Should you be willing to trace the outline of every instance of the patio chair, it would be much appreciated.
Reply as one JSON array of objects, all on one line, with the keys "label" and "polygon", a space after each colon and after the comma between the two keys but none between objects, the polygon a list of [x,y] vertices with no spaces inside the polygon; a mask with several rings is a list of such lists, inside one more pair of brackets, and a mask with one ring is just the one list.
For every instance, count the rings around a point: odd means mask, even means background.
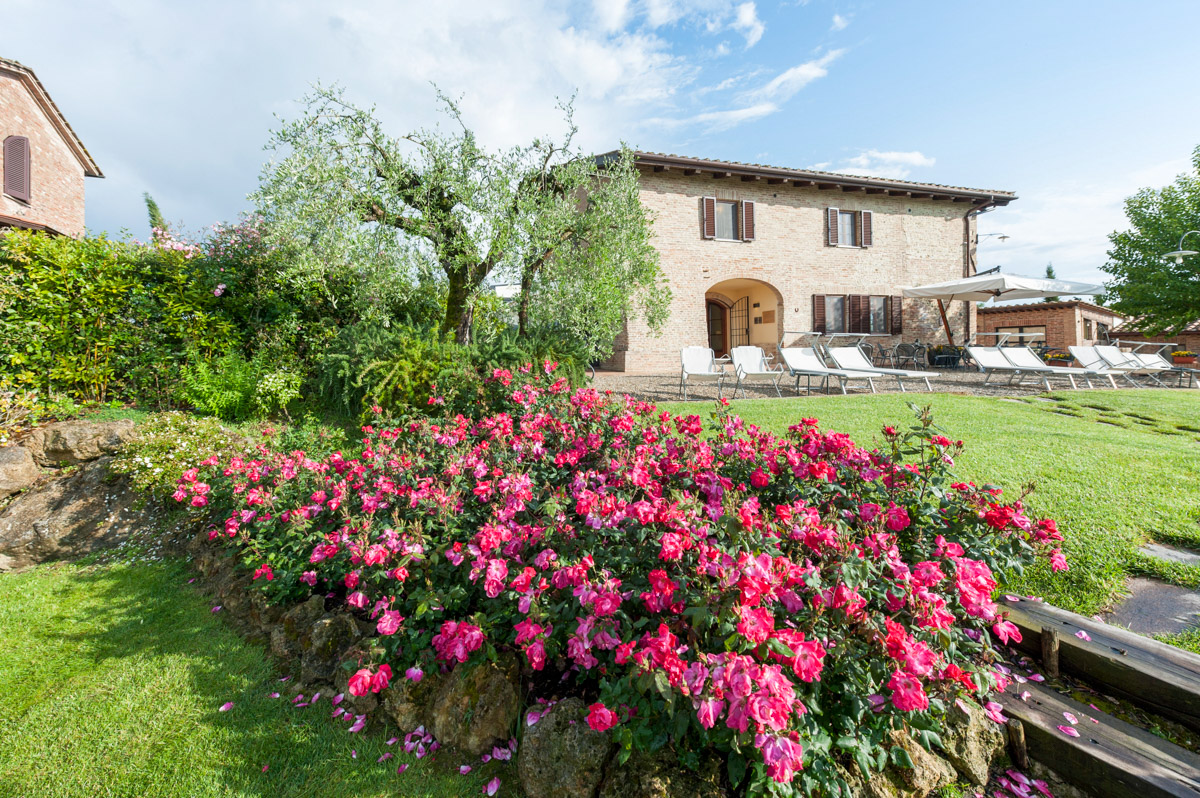
[{"label": "patio chair", "polygon": [[726,371],[716,363],[715,355],[711,348],[699,346],[691,346],[681,349],[681,370],[680,393],[684,400],[688,400],[688,387],[691,382],[708,380],[716,382],[718,399],[721,399],[723,381],[728,375]]},{"label": "patio chair", "polygon": [[1095,369],[1060,366],[1053,366],[1045,363],[1031,347],[1004,347],[1001,351],[1006,358],[1015,365],[1031,368],[1039,364],[1048,374],[1071,377],[1072,388],[1076,387],[1073,377],[1078,376],[1083,378],[1089,388],[1093,387],[1090,378],[1094,376],[1107,378],[1113,388],[1117,388],[1113,373]]},{"label": "patio chair", "polygon": [[[976,363],[979,371],[986,374],[984,384],[988,384],[992,376],[996,374],[1008,374],[1009,378],[1006,384],[1013,385],[1014,379],[1019,386],[1026,375],[1034,375],[1041,380],[1047,391],[1051,390],[1048,377],[1050,369],[1042,364],[1031,366],[1019,366],[1009,361],[999,347],[986,347],[972,346],[967,348]],[[1076,387],[1072,376],[1071,380],[1072,388]]]},{"label": "patio chair", "polygon": [[906,363],[910,363],[915,368],[917,364],[916,359],[919,353],[919,347],[913,344],[898,344],[892,351],[892,365],[897,368],[902,368]]},{"label": "patio chair", "polygon": [[923,379],[928,390],[932,392],[932,388],[928,378],[941,376],[935,372],[874,367],[857,347],[832,347],[827,350],[830,357],[838,368],[850,371],[869,373],[896,377],[902,393],[907,391],[904,385],[904,379]]},{"label": "patio chair", "polygon": [[1114,375],[1124,377],[1133,387],[1144,387],[1131,377],[1131,371],[1135,370],[1134,367],[1113,367],[1098,354],[1093,346],[1068,346],[1070,352],[1082,367],[1110,376]]},{"label": "patio chair", "polygon": [[768,364],[766,356],[762,348],[757,346],[739,346],[732,349],[731,356],[736,375],[735,398],[739,389],[746,395],[744,385],[749,378],[758,377],[764,378],[772,384],[776,391],[778,396],[782,397],[779,387],[779,381],[785,373],[781,367],[773,367]]},{"label": "patio chair", "polygon": [[843,394],[847,394],[846,383],[852,380],[866,380],[873,394],[877,392],[874,384],[875,374],[830,368],[821,361],[815,349],[810,347],[793,347],[779,349],[789,376],[795,376],[795,393],[799,394],[799,381],[802,376],[808,379],[808,392],[811,393],[811,381],[813,377],[822,377],[822,387],[828,389],[830,377],[836,379]]},{"label": "patio chair", "polygon": [[1165,387],[1164,383],[1158,379],[1157,373],[1170,370],[1166,364],[1149,364],[1136,355],[1122,351],[1117,345],[1095,345],[1095,351],[1106,363],[1115,368],[1127,367],[1131,369],[1130,373],[1137,374],[1147,377],[1158,385]]}]

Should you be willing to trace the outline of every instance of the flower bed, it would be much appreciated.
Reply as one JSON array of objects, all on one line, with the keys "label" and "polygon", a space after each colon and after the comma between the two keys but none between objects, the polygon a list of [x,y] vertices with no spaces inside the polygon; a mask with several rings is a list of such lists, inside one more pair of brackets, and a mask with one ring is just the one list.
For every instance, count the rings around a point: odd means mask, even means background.
[{"label": "flower bed", "polygon": [[488,387],[495,399],[477,419],[419,420],[388,428],[367,428],[361,456],[314,459],[299,451],[209,461],[180,480],[175,499],[218,514],[209,538],[236,547],[273,603],[295,603],[312,594],[334,597],[376,626],[375,658],[351,663],[350,692],[382,691],[389,682],[517,652],[533,689],[585,698],[590,728],[610,731],[625,756],[671,746],[682,763],[695,765],[705,750],[724,754],[733,786],[748,780],[784,794],[842,783],[834,763],[843,756],[868,771],[910,762],[903,748],[888,744],[892,731],[906,728],[927,747],[938,741],[939,719],[958,696],[984,702],[1003,680],[991,643],[1017,634],[992,601],[999,575],[1025,567],[1039,551],[1065,569],[1054,522],[1027,518],[1019,501],[1002,502],[998,488],[953,482],[949,470],[960,447],[934,429],[927,413],[906,433],[884,428],[887,450],[869,451],[805,418],[780,439],[719,410],[707,433],[699,416],[675,417],[628,398],[570,391],[565,382],[497,371]]}]

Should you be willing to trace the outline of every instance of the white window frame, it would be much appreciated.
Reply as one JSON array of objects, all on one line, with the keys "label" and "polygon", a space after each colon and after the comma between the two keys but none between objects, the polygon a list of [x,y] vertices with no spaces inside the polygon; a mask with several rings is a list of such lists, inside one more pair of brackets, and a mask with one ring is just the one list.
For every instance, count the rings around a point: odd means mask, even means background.
[{"label": "white window frame", "polygon": [[[861,245],[861,231],[860,226],[861,218],[858,211],[845,210],[838,208],[838,242],[837,246],[840,248],[863,248]],[[853,243],[845,243],[843,233],[842,217],[849,217],[850,222],[850,226],[853,232]]]},{"label": "white window frame", "polygon": [[[714,235],[713,240],[719,241],[736,242],[741,242],[741,213],[740,202],[736,200],[732,200],[716,198],[714,208]],[[722,205],[731,206],[732,210],[733,237],[729,238],[723,237],[719,234],[719,216],[717,216],[718,210]]]}]

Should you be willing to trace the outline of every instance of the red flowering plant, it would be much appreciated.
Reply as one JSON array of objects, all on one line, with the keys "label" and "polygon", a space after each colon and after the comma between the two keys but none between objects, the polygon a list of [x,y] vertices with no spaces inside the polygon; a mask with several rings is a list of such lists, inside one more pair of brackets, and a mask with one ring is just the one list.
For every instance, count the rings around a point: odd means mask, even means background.
[{"label": "red flowering plant", "polygon": [[806,418],[780,437],[719,410],[707,430],[698,416],[673,417],[644,402],[580,389],[532,373],[493,375],[491,389],[502,397],[474,418],[422,419],[383,429],[365,427],[364,451],[356,458],[261,451],[185,475],[175,497],[196,506],[213,505],[223,520],[210,536],[237,545],[273,600],[292,601],[330,592],[377,626],[380,663],[354,663],[353,690],[382,690],[396,672],[410,678],[513,651],[523,660],[532,682],[585,697],[590,727],[614,734],[622,754],[671,746],[682,762],[695,766],[704,750],[725,755],[732,784],[772,795],[804,794],[841,784],[834,762],[855,761],[864,772],[910,762],[888,733],[905,728],[927,746],[936,745],[946,703],[962,698],[982,701],[1004,681],[991,640],[1012,634],[993,602],[998,577],[1019,570],[1059,537],[1052,521],[1029,519],[1019,501],[1004,503],[999,488],[954,482],[948,473],[961,446],[940,435],[926,411],[904,434],[885,427],[886,449],[870,451]]}]

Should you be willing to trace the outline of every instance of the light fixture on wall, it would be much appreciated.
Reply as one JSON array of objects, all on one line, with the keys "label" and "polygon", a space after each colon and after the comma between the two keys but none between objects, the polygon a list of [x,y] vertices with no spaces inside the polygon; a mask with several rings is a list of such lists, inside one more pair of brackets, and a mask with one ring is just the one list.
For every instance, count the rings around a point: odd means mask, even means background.
[{"label": "light fixture on wall", "polygon": [[1193,230],[1185,233],[1180,239],[1177,250],[1163,254],[1162,257],[1169,260],[1174,259],[1176,265],[1181,265],[1184,257],[1192,256],[1200,253],[1195,250],[1183,250],[1183,241],[1188,235],[1195,234],[1200,234],[1200,230]]},{"label": "light fixture on wall", "polygon": [[1000,241],[1006,241],[1011,237],[1006,234],[1000,233],[977,234],[975,238],[975,243],[977,246],[982,238],[996,237]]}]

